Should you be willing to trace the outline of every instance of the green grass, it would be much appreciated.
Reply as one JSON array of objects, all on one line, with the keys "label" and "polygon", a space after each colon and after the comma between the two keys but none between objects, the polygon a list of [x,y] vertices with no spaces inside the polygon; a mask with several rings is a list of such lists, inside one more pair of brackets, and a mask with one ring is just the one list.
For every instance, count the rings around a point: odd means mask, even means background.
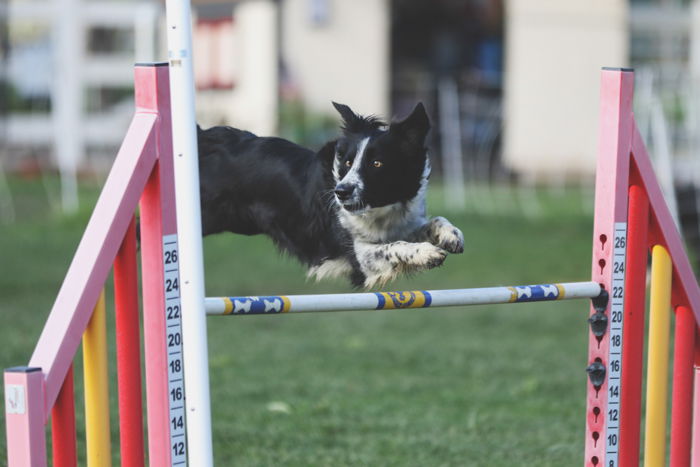
[{"label": "green grass", "polygon": [[[215,463],[221,466],[292,465],[393,465],[554,466],[579,464],[583,456],[587,341],[587,303],[571,302],[444,309],[248,317],[209,317],[209,347]],[[537,192],[542,215],[532,219],[516,213],[489,216],[475,211],[447,216],[466,234],[466,253],[449,257],[441,268],[391,284],[390,289],[430,289],[585,280],[589,279],[591,222],[577,193]],[[97,191],[95,186],[82,186],[85,207],[78,215],[62,218],[51,213],[41,183],[10,180],[19,216],[16,224],[0,226],[0,250],[3,267],[0,276],[0,337],[4,343],[0,361],[4,368],[27,363],[88,218]],[[207,295],[233,294],[240,295],[338,292],[350,290],[343,282],[308,283],[303,269],[294,260],[277,255],[266,238],[222,235],[205,239]],[[84,455],[80,355],[76,360],[79,452]],[[112,439],[117,462],[118,429],[114,410]],[[442,213],[436,193],[431,200],[432,213]],[[115,364],[111,360],[112,396],[116,395]],[[0,466],[5,460],[4,436],[0,437]],[[113,357],[114,338],[111,330],[110,351]]]}]

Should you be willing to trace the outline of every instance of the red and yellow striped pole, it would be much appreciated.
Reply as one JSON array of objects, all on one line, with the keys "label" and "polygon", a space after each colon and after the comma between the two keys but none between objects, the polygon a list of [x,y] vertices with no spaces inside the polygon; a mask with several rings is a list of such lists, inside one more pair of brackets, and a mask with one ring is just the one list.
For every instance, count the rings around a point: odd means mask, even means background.
[{"label": "red and yellow striped pole", "polygon": [[693,402],[694,354],[696,342],[696,327],[694,315],[689,307],[680,306],[675,309],[675,331],[672,401],[671,424],[671,443],[670,466],[684,466],[691,465]]},{"label": "red and yellow striped pole", "polygon": [[648,353],[645,440],[645,467],[661,467],[665,465],[668,376],[669,346],[670,334],[672,265],[668,251],[663,246],[655,245],[652,251]]},{"label": "red and yellow striped pole", "polygon": [[87,455],[87,466],[92,467],[111,467],[111,451],[109,405],[107,361],[107,348],[105,298],[103,289],[100,295],[83,337],[83,353],[85,400],[86,433]]},{"label": "red and yellow striped pole", "polygon": [[74,389],[74,381],[73,366],[71,364],[53,408],[52,409],[52,445],[53,467],[73,467],[77,465],[76,431],[75,416]]},{"label": "red and yellow striped pole", "polygon": [[144,467],[144,440],[140,356],[140,335],[139,326],[137,268],[136,252],[137,248],[135,219],[132,219],[114,263],[115,320],[117,365],[117,379],[119,410],[119,426],[121,461],[122,467]]},{"label": "red and yellow striped pole", "polygon": [[639,467],[642,388],[646,287],[648,247],[649,203],[645,192],[639,185],[632,185],[629,190],[628,207],[628,240],[626,264],[626,285],[624,293],[624,324],[621,381],[622,393],[620,399],[619,434],[619,466],[624,467]]}]

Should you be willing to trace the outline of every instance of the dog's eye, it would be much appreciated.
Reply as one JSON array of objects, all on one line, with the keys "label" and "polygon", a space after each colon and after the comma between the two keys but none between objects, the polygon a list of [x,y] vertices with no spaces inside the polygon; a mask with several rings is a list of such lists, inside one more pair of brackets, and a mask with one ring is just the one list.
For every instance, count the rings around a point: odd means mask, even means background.
[{"label": "dog's eye", "polygon": [[383,162],[376,160],[372,162],[372,166],[376,168],[379,168],[383,166]]},{"label": "dog's eye", "polygon": [[352,165],[352,161],[348,160],[345,162],[345,166],[347,167],[351,167]]}]

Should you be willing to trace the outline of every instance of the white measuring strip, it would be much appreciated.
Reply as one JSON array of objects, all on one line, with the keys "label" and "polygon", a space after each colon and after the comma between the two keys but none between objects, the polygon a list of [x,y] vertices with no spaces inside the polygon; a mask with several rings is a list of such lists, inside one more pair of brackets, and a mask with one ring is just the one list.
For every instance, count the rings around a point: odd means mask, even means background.
[{"label": "white measuring strip", "polygon": [[618,467],[620,410],[622,361],[622,347],[624,312],[624,297],[627,242],[627,222],[615,223],[614,229],[612,290],[611,295],[609,337],[609,353],[606,371],[607,377],[607,388],[608,394],[605,432],[606,458],[605,467]]},{"label": "white measuring strip", "polygon": [[186,431],[184,381],[184,365],[182,349],[182,335],[178,253],[177,234],[163,235],[163,255],[165,304],[166,340],[166,349],[168,356],[168,390],[170,441],[171,451],[171,466],[182,466],[187,464],[186,449]]}]

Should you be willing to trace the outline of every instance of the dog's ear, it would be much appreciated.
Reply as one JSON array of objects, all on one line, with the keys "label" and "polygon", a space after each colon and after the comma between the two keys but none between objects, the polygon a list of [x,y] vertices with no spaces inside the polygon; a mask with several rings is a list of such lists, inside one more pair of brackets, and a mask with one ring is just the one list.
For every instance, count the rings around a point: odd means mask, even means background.
[{"label": "dog's ear", "polygon": [[333,167],[331,166],[335,157],[336,147],[337,141],[330,141],[325,144],[317,153],[316,155],[320,160],[323,166],[327,168]]},{"label": "dog's ear", "polygon": [[347,130],[354,127],[361,118],[351,110],[349,106],[340,103],[332,102],[332,104],[341,116],[343,120],[343,128]]},{"label": "dog's ear", "polygon": [[393,122],[390,126],[389,131],[402,136],[411,142],[417,144],[424,144],[425,139],[430,128],[430,122],[423,104],[419,102],[410,114],[404,119],[397,122]]}]

